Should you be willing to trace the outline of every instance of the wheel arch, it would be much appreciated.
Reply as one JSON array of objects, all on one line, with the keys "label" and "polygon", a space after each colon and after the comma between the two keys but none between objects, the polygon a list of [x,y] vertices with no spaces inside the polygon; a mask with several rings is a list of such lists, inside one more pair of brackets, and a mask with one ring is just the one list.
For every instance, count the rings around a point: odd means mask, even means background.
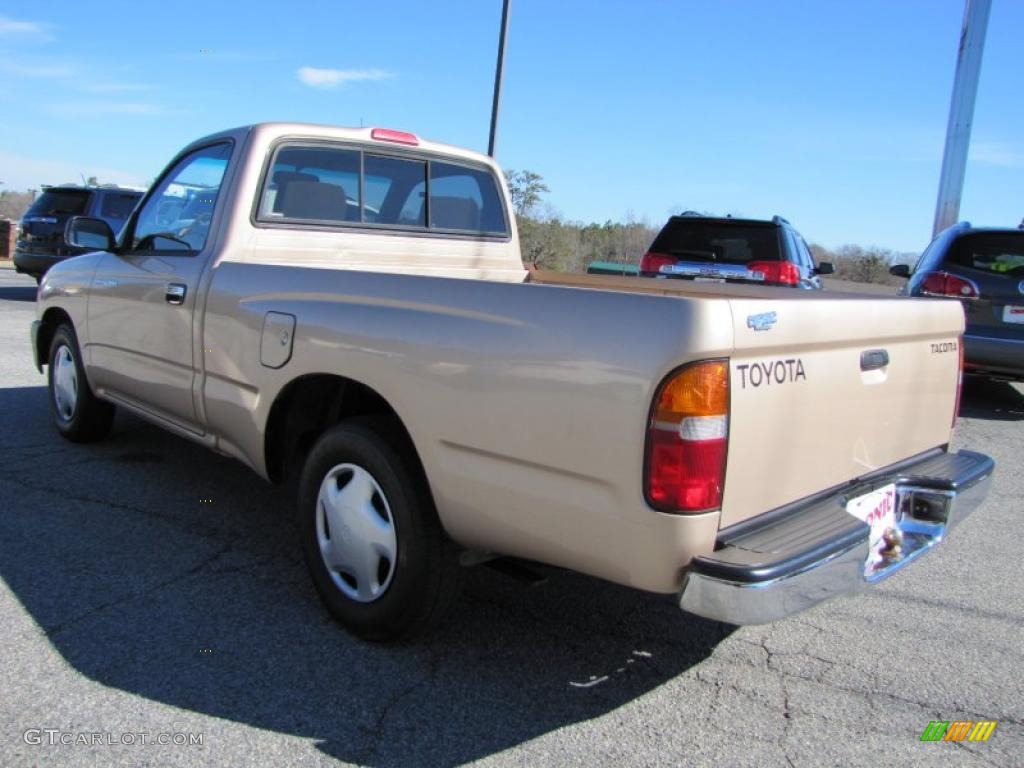
[{"label": "wheel arch", "polygon": [[335,374],[317,373],[303,375],[290,381],[278,392],[270,409],[264,432],[264,460],[268,478],[275,483],[283,483],[297,477],[305,458],[320,435],[329,428],[345,420],[357,417],[384,417],[390,426],[388,437],[413,460],[415,469],[426,481],[426,474],[411,434],[395,408],[375,389],[357,380]]},{"label": "wheel arch", "polygon": [[43,366],[48,364],[49,351],[53,335],[59,326],[66,323],[74,330],[74,323],[70,315],[64,308],[54,306],[47,309],[42,316],[36,340],[36,359],[40,361],[40,372]]}]

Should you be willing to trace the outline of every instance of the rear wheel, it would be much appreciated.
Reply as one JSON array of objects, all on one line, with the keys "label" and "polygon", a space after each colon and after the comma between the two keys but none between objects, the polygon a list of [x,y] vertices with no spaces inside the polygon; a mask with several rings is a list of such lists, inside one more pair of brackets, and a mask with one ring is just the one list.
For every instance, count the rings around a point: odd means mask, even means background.
[{"label": "rear wheel", "polygon": [[348,421],[325,432],[315,444],[305,464],[299,484],[298,523],[303,552],[315,586],[327,609],[345,628],[366,640],[387,641],[408,638],[431,628],[447,613],[457,596],[460,570],[455,548],[442,529],[428,489],[414,456],[386,419]]},{"label": "rear wheel", "polygon": [[79,347],[73,328],[67,324],[62,324],[55,331],[51,341],[48,360],[48,384],[50,409],[57,429],[65,438],[74,442],[89,442],[102,439],[108,435],[112,425],[114,414],[114,406],[95,397],[89,386],[81,360]]}]

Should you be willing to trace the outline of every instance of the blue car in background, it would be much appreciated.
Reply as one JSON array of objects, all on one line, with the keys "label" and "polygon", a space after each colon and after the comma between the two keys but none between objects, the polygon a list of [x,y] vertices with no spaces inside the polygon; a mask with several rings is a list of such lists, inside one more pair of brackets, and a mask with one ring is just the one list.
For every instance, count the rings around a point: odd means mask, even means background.
[{"label": "blue car in background", "polygon": [[22,218],[16,242],[13,260],[16,271],[33,276],[38,282],[49,268],[59,261],[84,252],[85,249],[70,246],[65,239],[65,228],[69,219],[77,215],[104,219],[115,233],[119,231],[144,193],[142,189],[112,185],[93,186],[61,185],[57,186],[44,186],[41,193]]},{"label": "blue car in background", "polygon": [[1024,228],[977,228],[963,221],[939,233],[912,268],[904,264],[892,266],[890,273],[909,280],[899,293],[913,297],[946,297],[960,301],[965,311],[966,327],[963,339],[964,371],[991,378],[1024,381]]}]

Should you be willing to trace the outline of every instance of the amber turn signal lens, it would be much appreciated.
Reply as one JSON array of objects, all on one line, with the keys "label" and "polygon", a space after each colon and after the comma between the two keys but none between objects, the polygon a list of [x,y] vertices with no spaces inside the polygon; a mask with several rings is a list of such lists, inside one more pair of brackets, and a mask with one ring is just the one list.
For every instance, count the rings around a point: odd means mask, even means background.
[{"label": "amber turn signal lens", "polygon": [[680,422],[685,416],[709,416],[726,415],[728,411],[728,366],[726,361],[708,361],[685,368],[665,384],[659,394],[655,417],[656,422]]}]

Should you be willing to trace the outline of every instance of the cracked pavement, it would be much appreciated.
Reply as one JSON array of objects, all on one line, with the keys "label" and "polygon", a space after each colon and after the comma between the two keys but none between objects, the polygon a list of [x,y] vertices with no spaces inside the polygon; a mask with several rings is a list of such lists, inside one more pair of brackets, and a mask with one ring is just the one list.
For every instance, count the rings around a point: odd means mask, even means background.
[{"label": "cracked pavement", "polygon": [[[307,580],[290,515],[291,498],[236,463],[120,414],[110,440],[94,446],[73,446],[61,440],[49,423],[43,377],[33,370],[27,336],[35,299],[32,282],[0,268],[0,562],[0,763],[5,766],[414,765],[583,765],[874,766],[881,764],[1015,766],[1024,754],[1024,595],[1019,543],[1024,539],[1024,386],[969,382],[956,442],[993,455],[999,466],[988,501],[936,551],[869,591],[768,626],[735,628],[681,614],[672,601],[557,570],[541,585],[529,586],[483,567],[467,571],[465,591],[449,624],[418,644],[381,647],[354,641],[328,620]],[[90,733],[202,733],[203,746],[26,744],[22,733],[31,727]],[[919,737],[930,720],[999,720],[988,743],[921,743]]]}]

